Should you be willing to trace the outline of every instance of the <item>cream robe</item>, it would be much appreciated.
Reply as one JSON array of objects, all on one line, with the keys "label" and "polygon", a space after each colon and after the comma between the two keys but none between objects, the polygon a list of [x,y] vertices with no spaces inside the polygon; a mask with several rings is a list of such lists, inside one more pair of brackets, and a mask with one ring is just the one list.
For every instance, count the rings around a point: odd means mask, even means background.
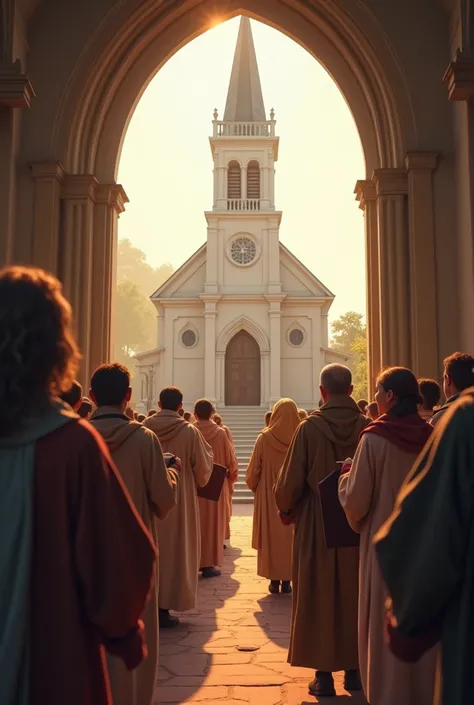
[{"label": "cream robe", "polygon": [[330,400],[299,426],[276,484],[275,495],[279,509],[292,515],[295,520],[293,551],[293,609],[289,656],[289,662],[293,665],[325,671],[338,671],[358,668],[357,624],[359,552],[357,548],[327,549],[325,545],[319,496],[318,483],[335,470],[335,462],[354,454],[360,433],[370,421],[362,413],[352,398],[341,395]]},{"label": "cream robe", "polygon": [[212,448],[215,463],[225,466],[228,471],[228,478],[224,483],[222,492],[218,503],[210,500],[199,498],[200,521],[201,531],[201,568],[223,565],[223,548],[227,533],[229,521],[229,508],[231,499],[233,483],[236,481],[238,473],[238,465],[233,445],[230,441],[225,431],[211,421],[196,421],[195,426],[201,433],[206,441]]},{"label": "cream robe", "polygon": [[374,535],[391,515],[398,492],[418,455],[403,451],[387,440],[374,434],[364,434],[356,452],[350,473],[341,477],[339,487],[339,497],[352,528],[361,534],[360,557],[359,607],[359,658],[361,674],[365,694],[371,705],[433,705],[436,662],[436,651],[429,652],[416,664],[403,663],[392,654],[385,642],[384,633],[385,604],[388,594],[382,580],[373,545]]},{"label": "cream robe", "polygon": [[165,522],[159,522],[158,533],[161,548],[159,559],[160,568],[159,605],[161,609],[170,609],[181,612],[194,609],[197,597],[198,576],[200,561],[200,530],[198,500],[196,486],[206,486],[211,474],[213,463],[212,450],[195,427],[184,420],[175,412],[163,410],[146,420],[145,425],[157,435],[162,445],[163,451],[171,453],[179,457],[182,463],[176,508]]},{"label": "cream robe", "polygon": [[[157,525],[155,518],[165,519],[176,504],[176,494],[177,475],[175,471],[166,469],[160,445],[155,435],[137,422],[131,421],[116,408],[110,407],[101,407],[92,416],[91,423],[102,436],[108,445],[112,458],[145,525],[150,531],[158,546]],[[157,671],[158,657],[158,616],[156,586],[154,586],[152,595],[143,615],[148,649],[148,658],[134,672],[129,672],[121,660],[108,654],[107,659],[114,705],[150,705],[153,695]]]}]

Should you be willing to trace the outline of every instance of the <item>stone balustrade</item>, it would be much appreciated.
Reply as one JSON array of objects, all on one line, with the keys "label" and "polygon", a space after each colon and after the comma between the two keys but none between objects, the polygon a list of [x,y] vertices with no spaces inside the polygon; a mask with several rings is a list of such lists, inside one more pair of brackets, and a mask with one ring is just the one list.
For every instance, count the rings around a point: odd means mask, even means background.
[{"label": "stone balustrade", "polygon": [[213,134],[214,138],[221,137],[275,137],[275,120],[260,122],[240,122],[213,120]]}]

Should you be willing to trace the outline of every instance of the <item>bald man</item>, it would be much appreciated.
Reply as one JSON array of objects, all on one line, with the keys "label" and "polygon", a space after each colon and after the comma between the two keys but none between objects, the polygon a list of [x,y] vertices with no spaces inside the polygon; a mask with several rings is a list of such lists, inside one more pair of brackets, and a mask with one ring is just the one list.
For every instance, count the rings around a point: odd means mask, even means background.
[{"label": "bald man", "polygon": [[316,669],[315,679],[309,685],[309,693],[316,697],[328,697],[336,695],[332,672],[345,671],[345,687],[350,693],[361,689],[358,673],[358,576],[359,554],[358,548],[326,549],[318,489],[318,484],[336,468],[336,461],[342,461],[354,455],[360,433],[370,421],[362,412],[351,396],[353,389],[351,371],[343,365],[334,364],[326,367],[321,371],[320,384],[322,406],[301,423],[295,435],[275,487],[276,501],[284,522],[291,522],[295,525],[293,551],[293,609],[289,660],[290,665]]}]

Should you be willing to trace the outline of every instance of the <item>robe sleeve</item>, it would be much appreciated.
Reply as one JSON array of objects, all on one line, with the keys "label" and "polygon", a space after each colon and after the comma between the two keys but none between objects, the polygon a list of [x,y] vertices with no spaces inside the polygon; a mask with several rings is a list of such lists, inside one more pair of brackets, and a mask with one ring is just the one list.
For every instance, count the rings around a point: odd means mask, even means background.
[{"label": "robe sleeve", "polygon": [[143,463],[148,499],[152,508],[153,512],[158,519],[164,520],[175,506],[177,501],[177,495],[178,473],[173,469],[167,469],[165,463],[160,442],[154,433],[148,429],[144,429],[145,438],[143,444]]},{"label": "robe sleeve", "polygon": [[363,522],[369,511],[371,506],[375,482],[375,461],[370,436],[364,435],[359,444],[355,454],[350,472],[342,475],[339,481],[339,499],[344,510],[348,521],[353,530],[360,533]]},{"label": "robe sleeve", "polygon": [[134,639],[130,636],[140,631],[138,621],[144,610],[153,583],[156,548],[151,537],[136,511],[125,487],[109,456],[106,446],[95,431],[87,426],[78,454],[77,463],[75,537],[74,553],[79,583],[86,616],[97,628],[105,645],[109,641],[114,643],[114,653],[126,661],[130,659],[129,649],[133,647]]},{"label": "robe sleeve", "polygon": [[308,435],[307,431],[308,421],[303,421],[298,428],[294,436],[283,465],[276,482],[274,491],[276,503],[280,511],[286,514],[294,514],[298,507],[302,498],[307,484],[308,466]]},{"label": "robe sleeve", "polygon": [[229,474],[229,483],[233,486],[238,476],[238,463],[234,448],[234,447],[228,437],[224,431],[226,458],[226,466],[228,470]]},{"label": "robe sleeve", "polygon": [[473,510],[474,478],[472,471],[474,464],[474,408],[469,397],[460,402],[435,430],[424,453],[415,465],[400,493],[392,516],[375,538],[375,547],[381,571],[391,597],[399,631],[403,636],[412,636],[429,629],[442,619],[444,610],[461,583]]},{"label": "robe sleeve", "polygon": [[192,444],[191,464],[195,480],[198,487],[203,487],[207,485],[211,476],[214,462],[212,450],[210,446],[204,439],[202,435],[198,429],[191,426],[193,437]]},{"label": "robe sleeve", "polygon": [[250,490],[255,494],[259,483],[262,471],[263,459],[262,455],[263,437],[261,433],[257,439],[246,472],[246,483]]}]

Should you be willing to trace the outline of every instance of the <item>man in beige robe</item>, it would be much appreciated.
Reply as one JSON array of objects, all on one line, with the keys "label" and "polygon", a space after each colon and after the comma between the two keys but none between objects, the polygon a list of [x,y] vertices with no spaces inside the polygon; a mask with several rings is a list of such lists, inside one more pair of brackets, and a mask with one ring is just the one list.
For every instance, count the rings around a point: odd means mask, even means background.
[{"label": "man in beige robe", "polygon": [[[129,419],[124,413],[131,395],[130,374],[127,368],[117,364],[99,366],[92,378],[90,396],[97,408],[91,419],[91,423],[103,437],[139,514],[157,544],[156,517],[164,520],[176,504],[177,470],[166,468],[161,448],[156,436],[137,422]],[[155,585],[144,614],[143,619],[145,626],[148,649],[148,657],[135,672],[129,672],[121,660],[112,656],[107,657],[114,705],[150,705],[153,697],[158,661],[158,613]]]},{"label": "man in beige robe", "polygon": [[224,430],[211,420],[214,410],[212,403],[205,399],[201,399],[195,404],[194,414],[197,420],[194,426],[200,431],[207,443],[211,446],[214,456],[214,463],[227,467],[227,479],[224,483],[220,498],[217,502],[199,497],[201,536],[201,563],[202,577],[207,578],[216,577],[221,574],[219,567],[223,562],[223,550],[228,528],[230,499],[234,482],[236,481],[238,473],[238,464],[233,446]]},{"label": "man in beige robe", "polygon": [[179,411],[182,407],[183,395],[179,389],[171,387],[162,390],[159,401],[160,411],[146,420],[144,425],[155,433],[160,441],[164,451],[177,456],[181,462],[180,480],[178,489],[177,506],[167,520],[158,525],[158,535],[161,547],[159,558],[159,610],[161,627],[173,627],[179,623],[179,618],[170,615],[169,610],[181,612],[192,610],[196,605],[201,546],[197,487],[204,487],[212,474],[213,460],[212,450],[195,427],[179,415]]},{"label": "man in beige robe", "polygon": [[[226,541],[230,540],[231,536],[231,528],[232,506],[233,490],[235,481],[228,479],[229,486],[228,507],[225,538]],[[232,434],[229,428],[224,424],[221,416],[217,414],[213,414],[213,420],[218,426],[224,430],[235,451],[235,445]],[[223,548],[228,548],[225,544]]]},{"label": "man in beige robe", "polygon": [[310,694],[316,697],[334,696],[335,692],[332,672],[345,670],[345,688],[349,691],[361,690],[358,674],[358,632],[357,628],[359,552],[357,548],[326,549],[318,489],[318,483],[336,469],[336,461],[341,461],[354,454],[361,432],[369,422],[352,398],[352,375],[347,367],[335,364],[323,368],[319,385],[324,404],[299,426],[276,484],[275,493],[277,505],[285,520],[294,522],[293,565],[292,571],[294,592],[289,661],[294,666],[315,668],[316,676],[309,686]]}]

